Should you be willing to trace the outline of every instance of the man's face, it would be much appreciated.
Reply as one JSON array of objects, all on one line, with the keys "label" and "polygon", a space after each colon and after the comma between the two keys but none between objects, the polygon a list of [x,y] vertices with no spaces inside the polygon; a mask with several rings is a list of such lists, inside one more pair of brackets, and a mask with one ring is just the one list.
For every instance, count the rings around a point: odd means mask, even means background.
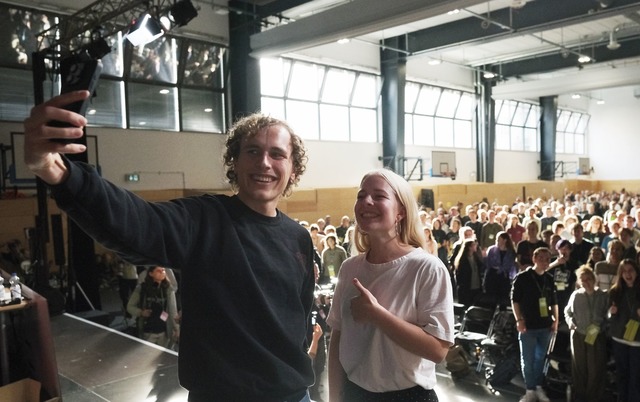
[{"label": "man's face", "polygon": [[545,271],[547,269],[550,263],[550,254],[547,252],[540,252],[535,256],[533,257],[533,261],[536,266],[541,268]]},{"label": "man's face", "polygon": [[254,136],[245,138],[242,142],[237,160],[234,169],[237,175],[238,197],[248,206],[257,212],[270,216],[274,216],[279,198],[284,192],[290,180],[294,178],[292,158],[291,134],[283,127],[277,125],[263,128]]}]

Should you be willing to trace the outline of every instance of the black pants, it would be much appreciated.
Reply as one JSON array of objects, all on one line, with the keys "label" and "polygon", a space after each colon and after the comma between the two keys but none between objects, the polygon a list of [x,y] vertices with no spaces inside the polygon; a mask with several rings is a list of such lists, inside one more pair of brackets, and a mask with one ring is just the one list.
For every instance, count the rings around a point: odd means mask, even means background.
[{"label": "black pants", "polygon": [[436,393],[433,389],[427,390],[419,386],[397,391],[392,391],[379,393],[367,391],[350,381],[346,382],[344,392],[345,402],[405,402],[409,401],[414,402],[438,402],[438,398]]}]

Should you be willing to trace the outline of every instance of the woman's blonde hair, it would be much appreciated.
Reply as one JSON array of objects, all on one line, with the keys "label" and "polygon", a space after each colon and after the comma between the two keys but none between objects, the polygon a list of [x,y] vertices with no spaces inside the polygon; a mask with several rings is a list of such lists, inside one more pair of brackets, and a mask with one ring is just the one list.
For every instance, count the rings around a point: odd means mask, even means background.
[{"label": "woman's blonde hair", "polygon": [[[414,196],[412,188],[406,180],[392,171],[387,169],[376,169],[365,174],[361,181],[360,187],[368,177],[377,176],[381,177],[387,182],[394,192],[398,201],[405,211],[405,218],[399,221],[397,225],[397,234],[401,243],[425,249],[426,243],[422,223],[419,218],[419,213],[418,204]],[[370,248],[370,242],[367,234],[358,229],[357,219],[356,221],[356,229],[354,235],[354,241],[356,248],[359,252],[367,252]]]}]

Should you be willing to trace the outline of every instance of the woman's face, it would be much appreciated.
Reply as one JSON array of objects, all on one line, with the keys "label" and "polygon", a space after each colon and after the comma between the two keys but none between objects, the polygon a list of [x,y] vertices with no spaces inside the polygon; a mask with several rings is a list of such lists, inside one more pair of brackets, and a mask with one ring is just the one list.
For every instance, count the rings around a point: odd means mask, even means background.
[{"label": "woman's face", "polygon": [[596,261],[596,262],[605,260],[604,259],[604,253],[598,247],[594,247],[593,249],[592,247],[591,254],[592,260]]},{"label": "woman's face", "polygon": [[580,285],[589,293],[593,292],[594,288],[595,281],[593,277],[591,275],[587,274],[582,274],[579,279]]},{"label": "woman's face", "polygon": [[395,193],[391,187],[383,177],[378,175],[374,175],[366,178],[362,183],[357,195],[357,199],[354,206],[354,210],[359,227],[362,231],[371,235],[377,233],[381,235],[388,235],[394,238],[396,231],[396,223],[405,217],[404,209],[399,202]]},{"label": "woman's face", "polygon": [[634,284],[637,276],[637,273],[633,265],[627,263],[622,266],[621,271],[621,275],[623,280],[627,287],[633,287]]}]

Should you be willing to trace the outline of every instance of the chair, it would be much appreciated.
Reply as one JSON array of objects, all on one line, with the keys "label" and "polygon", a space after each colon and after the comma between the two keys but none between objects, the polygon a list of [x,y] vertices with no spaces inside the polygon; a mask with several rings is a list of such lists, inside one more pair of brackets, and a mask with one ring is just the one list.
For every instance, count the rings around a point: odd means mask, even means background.
[{"label": "chair", "polygon": [[494,314],[494,310],[488,308],[477,306],[470,306],[465,312],[460,327],[459,331],[455,336],[455,343],[461,345],[471,356],[475,357],[474,362],[479,359],[481,347],[481,342],[491,336],[492,322]]},{"label": "chair", "polygon": [[488,335],[485,339],[481,341],[481,352],[475,372],[480,372],[485,364],[491,368],[498,362],[504,359],[512,349],[518,349],[518,339],[516,327],[516,322],[511,308],[507,307],[503,312],[498,308],[493,316]]}]

